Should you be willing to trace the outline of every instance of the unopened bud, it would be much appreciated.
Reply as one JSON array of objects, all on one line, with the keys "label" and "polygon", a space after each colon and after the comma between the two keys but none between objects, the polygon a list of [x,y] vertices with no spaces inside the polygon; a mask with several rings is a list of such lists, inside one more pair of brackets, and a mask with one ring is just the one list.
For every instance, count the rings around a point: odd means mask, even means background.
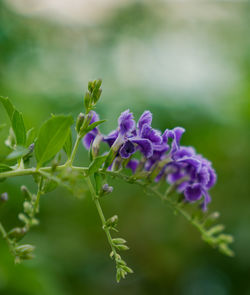
[{"label": "unopened bud", "polygon": [[103,196],[107,195],[113,192],[113,187],[108,185],[109,184],[104,184],[102,187],[100,195]]},{"label": "unopened bud", "polygon": [[103,136],[100,134],[98,134],[95,138],[92,145],[92,155],[93,157],[97,157],[99,153],[100,145],[103,139]]},{"label": "unopened bud", "polygon": [[30,144],[28,148],[31,153],[34,149],[35,145],[34,143],[33,143],[31,144]]},{"label": "unopened bud", "polygon": [[2,203],[9,201],[8,200],[8,193],[6,192],[4,193],[2,193],[0,199]]},{"label": "unopened bud", "polygon": [[91,95],[89,91],[87,91],[84,97],[84,103],[86,111],[88,111],[91,105]]},{"label": "unopened bud", "polygon": [[16,238],[14,239],[18,240],[24,236],[27,232],[27,230],[24,226],[23,228],[14,228],[8,233],[8,237],[11,238]]},{"label": "unopened bud", "polygon": [[23,185],[22,187],[21,185],[21,190],[23,194],[26,199],[30,199],[31,200],[32,199],[32,195],[29,191],[27,187]]},{"label": "unopened bud", "polygon": [[32,213],[32,209],[33,210],[31,203],[30,205],[30,202],[25,201],[23,204],[24,210],[24,212],[28,214]]},{"label": "unopened bud", "polygon": [[105,226],[108,227],[112,227],[112,228],[116,226],[118,222],[118,216],[116,215],[112,216],[114,217],[109,218],[106,222]]},{"label": "unopened bud", "polygon": [[16,253],[19,255],[25,255],[29,254],[33,252],[35,248],[34,246],[29,244],[24,244],[26,245],[17,246],[15,249]]},{"label": "unopened bud", "polygon": [[76,123],[76,130],[79,134],[79,132],[83,124],[85,117],[83,113],[80,113],[78,116]]}]

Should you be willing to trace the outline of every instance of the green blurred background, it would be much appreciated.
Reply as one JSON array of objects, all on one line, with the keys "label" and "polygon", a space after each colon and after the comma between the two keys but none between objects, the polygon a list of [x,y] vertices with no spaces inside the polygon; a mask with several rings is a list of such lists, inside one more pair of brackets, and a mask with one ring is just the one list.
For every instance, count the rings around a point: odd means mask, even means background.
[{"label": "green blurred background", "polygon": [[[117,285],[114,278],[115,273],[114,266],[108,255],[109,248],[96,211],[88,193],[80,201],[61,188],[42,197],[39,217],[41,224],[25,237],[25,242],[36,244],[36,259],[15,266],[4,241],[0,238],[0,295],[135,294],[169,294],[202,295],[250,294],[250,231],[249,164],[250,130],[250,3],[246,1],[185,1],[85,0],[28,0],[0,0],[0,95],[10,97],[18,109],[24,113],[26,127],[38,127],[52,113],[71,113],[76,115],[83,110],[83,96],[88,80],[101,77],[103,81],[103,95],[97,110],[103,118],[108,119],[101,131],[106,132],[115,127],[117,118],[121,111],[130,107],[137,119],[145,109],[150,109],[154,115],[153,127],[161,129],[183,126],[186,130],[182,144],[195,146],[197,151],[212,161],[218,174],[218,182],[212,192],[213,201],[209,210],[219,210],[222,214],[220,221],[227,225],[227,231],[235,236],[233,248],[237,255],[233,259],[225,257],[202,242],[198,233],[181,216],[174,216],[170,210],[156,198],[146,197],[140,188],[113,181],[115,193],[102,201],[106,216],[119,215],[120,236],[128,240],[131,250],[123,254],[135,273]],[[20,185],[24,183],[35,189],[31,179],[24,177],[9,180],[1,184],[0,192],[9,191],[9,202],[0,210],[1,218],[7,229],[19,224],[17,215],[23,207]],[[80,165],[88,165],[87,152],[81,147],[77,160]],[[7,150],[4,144],[8,129],[1,130],[0,155],[6,154]],[[0,107],[0,124],[7,122],[7,116]]]}]

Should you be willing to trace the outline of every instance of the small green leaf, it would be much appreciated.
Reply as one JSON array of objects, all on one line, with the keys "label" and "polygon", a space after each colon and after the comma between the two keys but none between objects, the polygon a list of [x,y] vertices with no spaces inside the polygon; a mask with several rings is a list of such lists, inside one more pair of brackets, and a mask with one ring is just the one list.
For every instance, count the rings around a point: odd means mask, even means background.
[{"label": "small green leaf", "polygon": [[7,112],[10,119],[11,121],[14,112],[15,110],[14,106],[12,104],[9,99],[10,98],[1,97],[0,95],[0,101],[3,105],[6,111]]},{"label": "small green leaf", "polygon": [[69,132],[70,127],[73,123],[73,118],[70,116],[58,115],[60,116],[54,116],[45,122],[42,126],[39,132],[38,138],[36,142],[35,151],[37,162],[38,167],[42,166],[45,162],[49,160],[59,152],[64,145],[67,139]]},{"label": "small green leaf", "polygon": [[16,110],[15,110],[12,117],[12,127],[16,137],[16,142],[18,145],[22,145],[24,146],[26,142],[26,131],[23,119],[22,113],[21,113]]},{"label": "small green leaf", "polygon": [[43,188],[43,192],[46,193],[50,192],[57,188],[58,187],[58,183],[56,181],[52,180],[48,180],[44,182]]},{"label": "small green leaf", "polygon": [[12,160],[25,157],[26,155],[30,153],[30,150],[29,149],[22,146],[16,146],[16,149],[7,156],[6,160]]},{"label": "small green leaf", "polygon": [[99,125],[106,121],[107,120],[99,120],[101,121],[97,121],[89,125],[87,129],[84,131],[87,133],[94,129],[95,128]]},{"label": "small green leaf", "polygon": [[90,165],[88,171],[88,175],[90,175],[98,171],[98,170],[102,165],[105,162],[107,155],[103,155],[105,156],[100,156],[95,158]]},{"label": "small green leaf", "polygon": [[68,135],[68,136],[64,145],[63,148],[68,157],[70,157],[72,150],[72,133],[71,128]]}]

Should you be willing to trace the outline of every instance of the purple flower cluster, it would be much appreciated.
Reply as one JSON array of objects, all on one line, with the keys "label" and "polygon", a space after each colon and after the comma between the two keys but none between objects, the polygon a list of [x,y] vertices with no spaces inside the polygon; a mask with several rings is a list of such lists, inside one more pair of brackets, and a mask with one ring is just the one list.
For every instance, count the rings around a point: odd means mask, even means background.
[{"label": "purple flower cluster", "polygon": [[[136,124],[132,113],[128,109],[119,116],[117,129],[113,131],[106,136],[102,136],[102,140],[107,143],[115,154],[117,159],[127,159],[127,167],[131,169],[133,173],[141,172],[141,170],[148,172],[149,175],[155,171],[157,171],[154,181],[166,180],[170,184],[177,184],[177,190],[184,193],[186,202],[196,202],[202,199],[201,206],[204,211],[207,209],[207,205],[211,200],[208,190],[216,183],[216,174],[210,162],[195,152],[194,148],[190,147],[181,146],[180,142],[185,129],[178,127],[171,130],[167,129],[162,133],[151,126],[152,120],[152,115],[150,111],[145,111],[141,116]],[[100,133],[97,127],[84,136],[83,140],[85,148],[89,149],[96,136]],[[132,157],[136,150],[140,152],[142,156],[140,161]],[[93,110],[91,123],[100,120],[98,116]]]}]

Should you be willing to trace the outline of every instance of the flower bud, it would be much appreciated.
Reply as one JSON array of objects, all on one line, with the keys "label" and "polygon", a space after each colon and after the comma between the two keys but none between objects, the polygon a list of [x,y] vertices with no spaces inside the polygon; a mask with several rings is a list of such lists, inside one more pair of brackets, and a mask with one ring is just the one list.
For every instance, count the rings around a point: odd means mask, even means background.
[{"label": "flower bud", "polygon": [[32,200],[32,195],[29,191],[27,187],[23,185],[22,187],[21,185],[21,190],[25,198],[28,199]]},{"label": "flower bud", "polygon": [[15,238],[17,240],[21,239],[27,232],[27,229],[25,227],[21,228],[17,227],[18,228],[14,228],[8,233],[8,237],[11,238]]},{"label": "flower bud", "polygon": [[84,97],[84,103],[86,111],[88,111],[90,108],[92,101],[91,102],[92,98],[91,100],[91,95],[89,91],[87,91]]},{"label": "flower bud", "polygon": [[32,209],[33,209],[31,204],[29,203],[31,202],[26,201],[23,203],[24,211],[24,212],[28,214],[28,215],[32,213]]},{"label": "flower bud", "polygon": [[109,194],[113,192],[113,187],[108,185],[109,184],[104,184],[102,187],[100,194],[100,196],[104,196]]},{"label": "flower bud", "polygon": [[24,244],[24,245],[17,246],[15,249],[16,253],[19,255],[24,255],[29,254],[33,252],[35,248],[33,245],[28,244]]},{"label": "flower bud", "polygon": [[102,142],[103,138],[104,137],[100,134],[98,134],[95,138],[92,145],[92,155],[94,158],[98,156],[101,142]]},{"label": "flower bud", "polygon": [[2,203],[4,203],[8,201],[8,196],[7,192],[3,193],[2,192],[0,199]]},{"label": "flower bud", "polygon": [[84,121],[85,117],[83,113],[80,113],[78,116],[76,123],[76,131],[79,133]]},{"label": "flower bud", "polygon": [[118,221],[118,216],[116,215],[112,216],[114,217],[109,218],[106,222],[105,226],[111,228],[113,228],[117,225]]}]

